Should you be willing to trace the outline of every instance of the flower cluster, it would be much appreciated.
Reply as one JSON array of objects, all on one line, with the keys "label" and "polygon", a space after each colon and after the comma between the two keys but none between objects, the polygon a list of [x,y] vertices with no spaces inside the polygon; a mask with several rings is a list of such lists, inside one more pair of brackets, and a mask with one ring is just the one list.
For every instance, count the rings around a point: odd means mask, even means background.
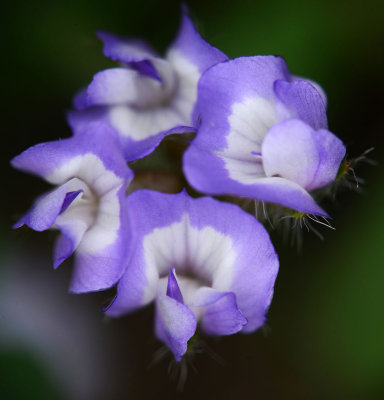
[{"label": "flower cluster", "polygon": [[[119,63],[118,67],[98,72],[90,84],[75,97],[74,108],[67,116],[73,132],[72,138],[35,145],[12,160],[13,167],[41,176],[55,187],[39,198],[28,212],[14,226],[26,225],[37,231],[56,229],[60,231],[54,250],[54,268],[74,253],[75,265],[70,290],[75,293],[103,290],[117,285],[117,296],[105,310],[110,317],[118,317],[155,302],[155,335],[169,347],[177,362],[182,359],[197,328],[207,335],[228,335],[240,332],[251,332],[263,325],[272,297],[279,262],[268,233],[259,221],[239,206],[201,195],[227,195],[273,203],[298,212],[327,217],[326,213],[312,197],[312,190],[330,185],[336,178],[345,154],[344,144],[328,130],[325,94],[316,83],[291,75],[283,58],[275,56],[256,56],[231,59],[202,39],[185,11],[178,34],[163,58],[143,41],[127,39],[103,31],[98,34],[104,45],[104,55]],[[135,175],[127,163],[143,158],[153,152],[168,134],[182,135],[188,132],[197,132],[183,156],[183,172],[196,198],[190,197],[187,192],[167,194],[130,185]]]}]

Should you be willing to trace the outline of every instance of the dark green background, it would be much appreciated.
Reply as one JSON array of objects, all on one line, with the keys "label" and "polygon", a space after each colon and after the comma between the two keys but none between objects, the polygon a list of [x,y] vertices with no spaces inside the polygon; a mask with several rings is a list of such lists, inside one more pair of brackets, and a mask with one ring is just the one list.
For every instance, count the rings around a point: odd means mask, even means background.
[{"label": "dark green background", "polygon": [[[66,329],[73,333],[80,327],[74,321],[80,309],[93,315],[96,325],[85,331],[86,335],[99,335],[98,350],[106,353],[104,390],[90,396],[86,390],[74,399],[190,398],[237,398],[248,395],[253,399],[349,399],[369,400],[384,398],[384,222],[382,161],[383,157],[383,78],[384,66],[383,3],[378,1],[301,2],[297,0],[253,1],[189,1],[191,13],[202,35],[210,42],[232,57],[257,54],[279,54],[285,57],[292,72],[319,81],[329,96],[329,128],[347,144],[350,157],[356,157],[369,147],[376,147],[370,157],[379,162],[377,166],[361,165],[355,172],[366,181],[361,194],[351,191],[342,192],[329,210],[334,217],[335,232],[321,228],[325,241],[304,232],[304,247],[301,255],[281,242],[277,233],[272,236],[280,256],[281,266],[267,328],[252,335],[241,335],[208,341],[209,345],[226,363],[220,363],[203,354],[194,360],[198,375],[191,370],[183,393],[178,393],[168,377],[166,360],[148,370],[154,351],[160,346],[152,337],[152,310],[106,324],[98,310],[109,296],[102,294],[75,296],[66,294],[71,262],[66,263],[58,272],[51,271],[49,258],[53,241],[52,233],[12,232],[9,228],[16,219],[47,186],[36,178],[11,170],[8,159],[37,142],[67,137],[70,133],[65,121],[65,111],[70,108],[72,95],[90,80],[94,73],[112,64],[102,56],[101,45],[93,33],[97,28],[131,36],[141,36],[163,51],[174,35],[179,21],[179,2],[175,1],[21,1],[2,3],[2,50],[1,159],[2,164],[1,250],[0,289],[5,293],[9,273],[16,274],[20,280],[31,268],[43,277],[42,287],[30,287],[32,293],[51,285],[59,290],[47,293],[46,303],[62,298],[62,308],[69,304],[74,320],[67,318]],[[44,399],[69,398],[61,382],[26,338],[11,346],[0,340],[0,399]],[[0,335],[11,323],[20,305],[11,315],[0,314]],[[50,341],[50,334],[37,317],[35,322],[46,334],[43,344]],[[66,372],[59,356],[54,362],[65,376]],[[97,353],[90,351],[89,359],[100,364]],[[42,321],[50,320],[41,306]],[[66,352],[76,351],[69,344]],[[17,285],[12,292],[18,296]]]}]

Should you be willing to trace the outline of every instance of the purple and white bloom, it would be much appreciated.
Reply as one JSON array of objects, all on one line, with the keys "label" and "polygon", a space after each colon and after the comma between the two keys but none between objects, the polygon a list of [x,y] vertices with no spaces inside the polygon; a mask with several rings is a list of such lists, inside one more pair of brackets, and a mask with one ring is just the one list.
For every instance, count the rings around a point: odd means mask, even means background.
[{"label": "purple and white bloom", "polygon": [[278,269],[278,259],[267,232],[258,221],[235,205],[220,202],[211,198],[192,199],[184,192],[177,194],[164,194],[147,190],[139,190],[126,198],[129,216],[136,237],[126,270],[118,284],[116,297],[106,312],[109,316],[117,317],[156,301],[155,333],[172,351],[177,362],[186,354],[188,340],[194,335],[198,323],[203,332],[210,335],[229,335],[240,331],[251,332],[262,326],[272,298],[274,284]]},{"label": "purple and white bloom", "polygon": [[28,213],[13,226],[17,228],[24,224],[37,231],[43,231],[52,228],[60,229],[61,233],[54,248],[54,268],[56,268],[76,250],[75,265],[70,290],[77,293],[100,290],[111,287],[122,276],[128,249],[130,234],[125,206],[125,192],[133,176],[125,161],[117,142],[112,139],[110,129],[96,122],[80,135],[67,139],[39,144],[28,149],[10,161],[14,167],[39,176],[57,187],[38,198]]},{"label": "purple and white bloom", "polygon": [[217,65],[209,69],[202,77],[199,83],[197,106],[201,114],[201,123],[196,138],[184,155],[184,171],[190,184],[203,193],[236,195],[279,204],[306,213],[327,216],[326,212],[319,207],[311,196],[310,191],[330,184],[335,178],[341,162],[345,154],[345,147],[341,141],[327,129],[326,102],[323,92],[310,82],[291,75],[284,60],[277,56],[254,56],[234,59]]},{"label": "purple and white bloom", "polygon": [[196,131],[196,113],[197,83],[202,73],[211,66],[227,59],[226,55],[202,39],[188,16],[183,13],[180,31],[163,59],[148,45],[140,41],[127,39],[108,33],[100,32],[98,36],[104,43],[104,55],[120,63],[120,67],[105,70],[96,74],[87,89],[79,94],[75,100],[76,111],[69,113],[69,122],[76,132],[81,132],[88,123],[96,119],[105,121],[114,129],[122,144],[127,162],[146,156],[153,151],[166,134]]}]

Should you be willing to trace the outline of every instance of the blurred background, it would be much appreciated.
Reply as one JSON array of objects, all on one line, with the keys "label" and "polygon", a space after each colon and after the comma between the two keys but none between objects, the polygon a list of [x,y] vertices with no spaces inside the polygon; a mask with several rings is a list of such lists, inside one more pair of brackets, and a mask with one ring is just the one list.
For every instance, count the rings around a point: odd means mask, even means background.
[{"label": "blurred background", "polygon": [[190,0],[188,4],[195,23],[205,39],[232,57],[257,54],[279,54],[285,56],[292,73],[318,81],[328,94],[329,126],[347,145],[349,157],[355,158],[372,146],[376,148],[370,155],[379,165],[359,164],[355,173],[366,181],[360,192],[344,191],[338,195],[336,203],[328,207],[337,231],[318,228],[326,239],[321,241],[314,234],[304,232],[304,244],[301,253],[283,243],[277,231],[272,234],[281,265],[266,328],[252,334],[205,340],[209,350],[194,359],[183,392],[179,392],[168,371],[170,357],[153,364],[154,356],[161,345],[152,335],[152,308],[118,320],[107,321],[99,310],[112,298],[109,292],[74,296],[67,293],[71,270],[71,260],[54,272],[50,265],[55,232],[36,233],[27,229],[12,231],[10,227],[48,185],[38,179],[11,169],[9,159],[35,143],[68,137],[71,133],[64,119],[74,93],[90,81],[94,73],[113,64],[103,57],[101,44],[93,33],[98,29],[145,38],[161,51],[165,50],[177,31],[180,13],[178,1],[47,1],[6,1],[1,4],[2,26],[2,136],[1,155],[3,188],[1,198],[0,239],[0,399],[11,399],[149,399],[154,397],[195,399],[236,398],[247,395],[255,399],[348,399],[371,400],[384,398],[384,188],[382,175],[384,135],[383,109],[384,34],[383,29],[384,3],[379,1],[262,1]]}]

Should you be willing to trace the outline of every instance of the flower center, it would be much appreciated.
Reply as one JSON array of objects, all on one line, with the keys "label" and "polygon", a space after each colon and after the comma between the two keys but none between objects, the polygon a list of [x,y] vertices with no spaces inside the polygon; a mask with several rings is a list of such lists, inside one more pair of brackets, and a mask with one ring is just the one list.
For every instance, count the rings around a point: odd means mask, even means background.
[{"label": "flower center", "polygon": [[145,85],[141,89],[139,96],[131,107],[137,110],[148,110],[153,108],[164,107],[170,104],[177,90],[178,82],[178,78],[171,64],[167,61],[158,59],[153,61],[152,62],[161,80],[160,81],[152,77],[144,78],[142,79],[146,79]]},{"label": "flower center", "polygon": [[69,183],[67,195],[81,191],[70,204],[63,209],[62,213],[58,216],[58,220],[60,223],[79,220],[78,221],[85,225],[85,230],[89,229],[96,221],[99,204],[99,199],[98,197],[87,183],[78,178],[72,178]]}]

